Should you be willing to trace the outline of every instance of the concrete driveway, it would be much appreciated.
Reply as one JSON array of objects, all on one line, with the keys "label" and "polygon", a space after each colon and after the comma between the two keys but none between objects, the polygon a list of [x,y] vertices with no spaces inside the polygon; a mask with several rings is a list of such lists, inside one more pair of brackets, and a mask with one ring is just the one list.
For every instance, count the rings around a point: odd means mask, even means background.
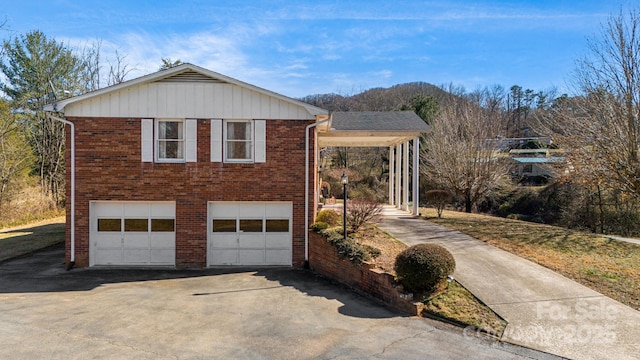
[{"label": "concrete driveway", "polygon": [[508,322],[502,340],[574,359],[640,359],[640,312],[626,306],[544,267],[492,246],[459,232],[413,216],[387,205],[384,210],[384,218],[380,227],[408,245],[433,242],[441,244],[452,253],[456,261],[456,268],[454,275],[458,281]]},{"label": "concrete driveway", "polygon": [[513,345],[501,343],[427,319],[403,316],[305,271],[282,268],[261,269],[256,271],[213,269],[200,271],[79,269],[64,271],[62,248],[56,248],[0,264],[0,359],[83,359],[94,358],[177,359],[246,358],[250,359],[361,358],[449,359],[472,358],[500,359],[555,358],[549,355]]}]

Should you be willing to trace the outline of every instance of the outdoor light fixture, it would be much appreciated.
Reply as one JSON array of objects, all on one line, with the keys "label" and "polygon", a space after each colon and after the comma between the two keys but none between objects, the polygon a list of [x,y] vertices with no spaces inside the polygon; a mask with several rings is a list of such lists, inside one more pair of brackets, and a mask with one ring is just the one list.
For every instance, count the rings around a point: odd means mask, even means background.
[{"label": "outdoor light fixture", "polygon": [[348,177],[344,171],[341,177],[341,182],[343,186],[343,196],[344,200],[343,202],[344,206],[343,211],[343,230],[344,238],[346,241],[347,235],[347,191]]}]

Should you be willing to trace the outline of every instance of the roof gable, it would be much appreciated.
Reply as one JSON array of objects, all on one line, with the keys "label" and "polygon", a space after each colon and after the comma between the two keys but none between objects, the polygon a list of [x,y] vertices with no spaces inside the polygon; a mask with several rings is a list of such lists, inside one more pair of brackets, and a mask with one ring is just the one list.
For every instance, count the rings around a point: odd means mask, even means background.
[{"label": "roof gable", "polygon": [[67,116],[110,117],[176,117],[217,118],[316,119],[327,115],[328,111],[311,105],[191,64],[184,64],[79,96],[62,100],[46,106],[45,111],[61,111]]}]

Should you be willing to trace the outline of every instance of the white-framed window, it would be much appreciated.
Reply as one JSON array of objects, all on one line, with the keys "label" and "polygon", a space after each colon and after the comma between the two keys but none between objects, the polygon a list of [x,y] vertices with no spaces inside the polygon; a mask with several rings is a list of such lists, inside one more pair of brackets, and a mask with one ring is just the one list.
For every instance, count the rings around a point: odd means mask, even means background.
[{"label": "white-framed window", "polygon": [[198,119],[153,119],[147,118],[141,120],[141,162],[170,162],[174,163],[197,162],[197,135]]},{"label": "white-framed window", "polygon": [[260,119],[247,120],[237,119],[210,119],[211,131],[211,162],[240,163],[266,163],[266,120]]},{"label": "white-framed window", "polygon": [[157,119],[155,125],[155,137],[156,161],[163,162],[185,162],[185,140],[184,121],[181,119]]},{"label": "white-framed window", "polygon": [[224,152],[225,162],[253,162],[254,156],[254,132],[253,121],[247,120],[224,120]]}]

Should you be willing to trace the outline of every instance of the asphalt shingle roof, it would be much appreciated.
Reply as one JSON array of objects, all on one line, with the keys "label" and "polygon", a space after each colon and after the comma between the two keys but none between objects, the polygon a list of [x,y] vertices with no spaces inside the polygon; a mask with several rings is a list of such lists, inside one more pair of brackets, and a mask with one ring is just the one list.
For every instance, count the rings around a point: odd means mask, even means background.
[{"label": "asphalt shingle roof", "polygon": [[413,131],[428,132],[431,128],[425,122],[412,111],[390,111],[386,112],[334,112],[332,115],[333,119],[331,125],[332,130],[341,131]]}]

